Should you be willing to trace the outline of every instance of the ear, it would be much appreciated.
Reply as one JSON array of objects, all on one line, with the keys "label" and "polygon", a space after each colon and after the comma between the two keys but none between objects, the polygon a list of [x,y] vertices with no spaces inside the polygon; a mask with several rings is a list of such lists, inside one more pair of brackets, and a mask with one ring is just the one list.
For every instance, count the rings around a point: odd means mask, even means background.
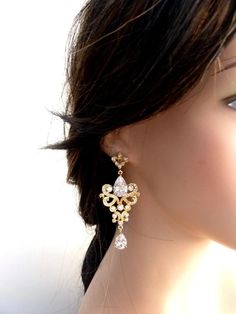
[{"label": "ear", "polygon": [[119,152],[127,156],[128,152],[128,148],[126,138],[126,128],[124,127],[121,129],[116,129],[110,132],[103,137],[101,141],[101,149],[107,154],[111,157],[115,155]]}]

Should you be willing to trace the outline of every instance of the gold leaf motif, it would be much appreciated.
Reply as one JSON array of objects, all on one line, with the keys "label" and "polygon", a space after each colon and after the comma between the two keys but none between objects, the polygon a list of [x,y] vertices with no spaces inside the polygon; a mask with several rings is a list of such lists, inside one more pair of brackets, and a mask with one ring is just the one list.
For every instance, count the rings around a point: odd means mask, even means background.
[{"label": "gold leaf motif", "polygon": [[[107,207],[109,207],[109,210],[113,213],[112,216],[112,222],[114,223],[118,221],[119,225],[122,225],[124,221],[128,221],[129,216],[129,212],[131,209],[131,205],[134,205],[137,201],[138,197],[140,196],[140,192],[138,192],[138,186],[134,183],[130,183],[128,186],[131,191],[124,196],[120,198],[111,192],[113,187],[109,184],[104,184],[102,187],[102,193],[99,194],[99,197],[103,199],[103,204]],[[123,205],[123,210],[121,209],[122,207],[121,205]]]}]

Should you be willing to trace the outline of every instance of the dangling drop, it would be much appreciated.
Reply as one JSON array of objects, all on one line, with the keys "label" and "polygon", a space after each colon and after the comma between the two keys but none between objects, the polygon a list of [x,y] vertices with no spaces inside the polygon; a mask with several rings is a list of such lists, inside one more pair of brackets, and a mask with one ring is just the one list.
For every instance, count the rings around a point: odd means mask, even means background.
[{"label": "dangling drop", "polygon": [[123,233],[121,233],[116,237],[115,242],[115,247],[118,249],[123,249],[127,247],[127,240]]}]

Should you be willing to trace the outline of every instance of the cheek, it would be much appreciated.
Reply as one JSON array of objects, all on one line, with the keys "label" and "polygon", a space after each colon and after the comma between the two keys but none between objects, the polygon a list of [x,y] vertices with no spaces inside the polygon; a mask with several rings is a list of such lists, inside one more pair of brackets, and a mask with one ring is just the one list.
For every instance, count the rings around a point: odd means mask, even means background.
[{"label": "cheek", "polygon": [[[206,116],[211,118],[191,119],[181,120],[175,119],[170,123],[163,125],[163,130],[159,138],[152,137],[153,154],[146,157],[149,162],[147,166],[147,173],[151,180],[150,185],[154,188],[158,203],[178,222],[186,226],[198,234],[209,237],[230,246],[236,247],[236,129],[236,125],[227,123],[222,121],[222,117],[212,117],[210,113]],[[155,177],[152,170],[155,169]]]}]

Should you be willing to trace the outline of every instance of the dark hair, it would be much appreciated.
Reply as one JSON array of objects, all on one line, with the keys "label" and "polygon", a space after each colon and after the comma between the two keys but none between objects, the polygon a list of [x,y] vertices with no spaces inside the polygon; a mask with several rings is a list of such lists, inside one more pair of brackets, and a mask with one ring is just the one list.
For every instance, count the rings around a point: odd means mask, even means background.
[{"label": "dark hair", "polygon": [[65,112],[50,112],[64,120],[64,133],[66,122],[69,126],[68,133],[62,141],[43,147],[53,149],[66,149],[68,166],[67,182],[77,186],[80,196],[78,211],[87,226],[96,226],[96,232],[89,246],[84,259],[81,273],[85,293],[115,234],[116,224],[112,223],[109,210],[105,208],[99,196],[103,184],[115,182],[117,172],[109,156],[102,150],[101,145],[104,136],[111,131],[147,118],[177,104],[200,80],[211,64],[217,60],[222,49],[229,42],[236,30],[236,0],[139,0],[135,1],[125,0],[88,0],[74,20],[69,35],[66,71],[66,84],[68,88]]}]

